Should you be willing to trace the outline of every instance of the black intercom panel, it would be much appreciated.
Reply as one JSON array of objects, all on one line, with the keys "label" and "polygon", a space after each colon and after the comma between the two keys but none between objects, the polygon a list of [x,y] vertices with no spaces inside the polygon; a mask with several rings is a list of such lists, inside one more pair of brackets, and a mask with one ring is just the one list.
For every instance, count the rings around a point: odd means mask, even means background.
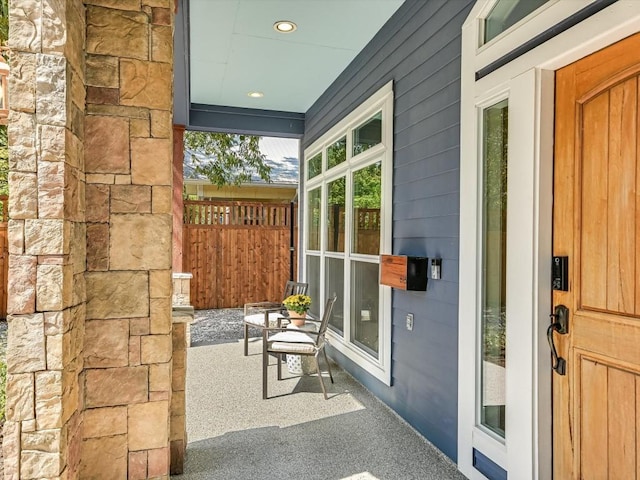
[{"label": "black intercom panel", "polygon": [[552,290],[569,291],[568,269],[569,265],[569,260],[568,256],[554,256],[552,259]]}]

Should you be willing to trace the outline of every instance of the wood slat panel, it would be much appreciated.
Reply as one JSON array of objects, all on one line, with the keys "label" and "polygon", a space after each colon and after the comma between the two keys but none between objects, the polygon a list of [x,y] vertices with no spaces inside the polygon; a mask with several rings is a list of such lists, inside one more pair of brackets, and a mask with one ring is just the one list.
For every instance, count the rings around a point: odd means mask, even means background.
[{"label": "wood slat panel", "polygon": [[602,287],[603,272],[608,268],[606,255],[607,249],[607,223],[608,219],[607,198],[608,187],[607,180],[608,147],[609,93],[605,92],[583,106],[582,115],[582,189],[582,210],[581,219],[582,223],[581,240],[581,304],[585,307],[602,310],[607,309],[607,289]]},{"label": "wood slat panel", "polygon": [[249,301],[280,300],[283,287],[290,275],[290,225],[290,205],[274,205],[242,204],[235,202],[219,202],[215,205],[204,205],[200,202],[191,202],[189,208],[185,208],[185,222],[192,222],[184,225],[184,269],[194,275],[191,283],[192,303],[196,309],[238,307]]},{"label": "wood slat panel", "polygon": [[607,478],[608,468],[608,452],[606,446],[606,442],[608,426],[607,409],[607,366],[582,358],[581,363],[581,417],[580,427],[581,449],[581,465],[580,478],[587,480],[601,480]]},{"label": "wood slat panel", "polygon": [[635,176],[627,173],[636,171],[636,144],[627,140],[634,137],[637,127],[636,114],[637,92],[637,79],[633,78],[611,89],[610,94],[610,121],[609,156],[608,160],[609,172],[608,178],[607,271],[607,310],[627,314],[635,314],[635,265],[636,249],[635,245],[636,213]]},{"label": "wood slat panel", "polygon": [[608,449],[609,466],[608,479],[635,479],[636,465],[636,434],[635,430],[636,406],[635,389],[636,375],[616,368],[608,368],[608,388],[607,392],[608,414],[608,432],[609,436]]},{"label": "wood slat panel", "polygon": [[572,316],[573,344],[587,351],[600,354],[609,358],[613,358],[625,365],[640,365],[640,331],[637,320],[618,317],[611,314],[585,311],[577,311]]}]

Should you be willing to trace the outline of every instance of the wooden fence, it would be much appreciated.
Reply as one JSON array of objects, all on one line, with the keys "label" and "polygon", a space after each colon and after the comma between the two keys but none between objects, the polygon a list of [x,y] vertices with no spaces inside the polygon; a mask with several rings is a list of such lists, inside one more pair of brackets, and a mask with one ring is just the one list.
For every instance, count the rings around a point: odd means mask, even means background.
[{"label": "wooden fence", "polygon": [[[280,300],[285,283],[290,277],[291,255],[290,244],[297,246],[297,211],[293,212],[293,230],[294,242],[291,242],[291,204],[217,201],[184,201],[183,271],[192,273],[191,298],[193,306],[197,309],[224,308],[238,307],[250,301]],[[297,262],[294,256],[293,265]]]},{"label": "wooden fence", "polygon": [[[353,216],[354,228],[352,232],[353,251],[362,254],[379,255],[380,251],[380,235],[381,221],[379,208],[356,208],[353,212]],[[327,245],[329,250],[334,251],[345,251],[345,210],[343,206],[335,205],[330,206],[327,225]]]}]

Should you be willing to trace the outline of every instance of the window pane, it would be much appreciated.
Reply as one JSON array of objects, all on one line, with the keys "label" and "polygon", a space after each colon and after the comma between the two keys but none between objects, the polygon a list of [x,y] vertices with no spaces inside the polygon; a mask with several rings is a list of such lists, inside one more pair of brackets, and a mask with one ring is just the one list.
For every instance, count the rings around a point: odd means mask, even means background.
[{"label": "window pane", "polygon": [[351,270],[351,341],[362,348],[373,356],[378,358],[378,346],[379,324],[378,314],[379,300],[379,264],[351,261]]},{"label": "window pane", "polygon": [[381,161],[357,171],[353,175],[353,227],[352,250],[355,253],[376,255],[380,254],[380,218],[381,196]]},{"label": "window pane", "polygon": [[307,249],[312,250],[320,250],[320,231],[321,209],[321,190],[318,186],[318,188],[311,190],[308,195],[307,218]]},{"label": "window pane", "polygon": [[342,177],[328,184],[327,189],[327,250],[335,252],[344,252],[345,224],[345,177]]},{"label": "window pane", "polygon": [[488,42],[521,20],[548,1],[549,0],[498,0],[484,21],[484,43]]},{"label": "window pane", "polygon": [[315,177],[322,172],[322,153],[318,153],[318,154],[311,158],[308,163],[308,173],[307,178],[310,179]]},{"label": "window pane", "polygon": [[506,227],[507,205],[507,165],[508,105],[506,100],[486,109],[483,113],[483,194],[482,213],[483,221],[482,244],[482,310],[481,314],[482,330],[482,398],[481,423],[500,436],[505,437],[505,377],[506,359],[505,355],[506,323],[506,257],[507,231]]},{"label": "window pane", "polygon": [[346,161],[346,136],[345,136],[327,148],[327,168],[329,169]]},{"label": "window pane", "polygon": [[321,308],[320,289],[320,257],[317,256],[307,255],[306,260],[306,281],[308,284],[308,295],[312,298],[312,303],[308,313],[319,316]]},{"label": "window pane", "polygon": [[325,282],[325,291],[327,298],[331,297],[333,294],[337,294],[337,299],[332,311],[332,315],[330,321],[330,325],[336,330],[342,333],[344,329],[344,259],[326,257]]},{"label": "window pane", "polygon": [[378,112],[377,114],[365,123],[357,128],[353,132],[353,156],[357,155],[382,142],[382,112]]}]

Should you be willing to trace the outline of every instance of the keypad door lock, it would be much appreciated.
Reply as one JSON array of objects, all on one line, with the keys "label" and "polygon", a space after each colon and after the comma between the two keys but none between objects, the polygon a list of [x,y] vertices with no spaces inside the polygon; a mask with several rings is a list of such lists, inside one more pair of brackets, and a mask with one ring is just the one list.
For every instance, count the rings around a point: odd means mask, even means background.
[{"label": "keypad door lock", "polygon": [[568,291],[569,289],[568,269],[569,265],[569,256],[553,256],[552,259],[552,289],[560,291]]}]

